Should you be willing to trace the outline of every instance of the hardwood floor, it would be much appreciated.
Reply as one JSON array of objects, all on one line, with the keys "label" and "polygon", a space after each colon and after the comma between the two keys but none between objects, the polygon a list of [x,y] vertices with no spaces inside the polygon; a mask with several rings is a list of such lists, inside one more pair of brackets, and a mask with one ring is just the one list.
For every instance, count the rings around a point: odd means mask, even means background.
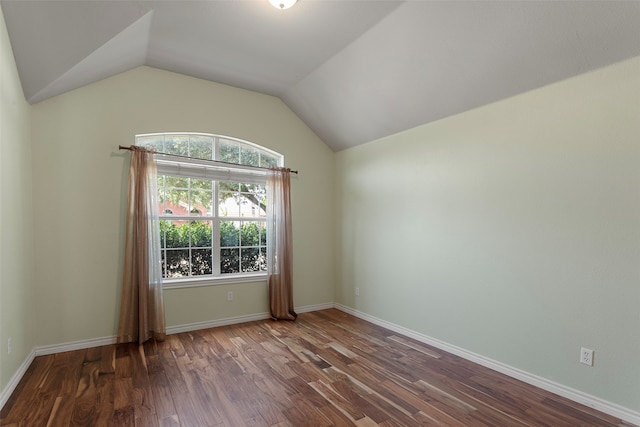
[{"label": "hardwood floor", "polygon": [[615,418],[549,393],[336,310],[332,309],[301,314],[296,322],[260,321],[167,336],[167,341],[157,343],[113,345],[37,357],[0,414],[0,426],[363,426],[405,426],[428,425],[453,426],[631,426]]}]

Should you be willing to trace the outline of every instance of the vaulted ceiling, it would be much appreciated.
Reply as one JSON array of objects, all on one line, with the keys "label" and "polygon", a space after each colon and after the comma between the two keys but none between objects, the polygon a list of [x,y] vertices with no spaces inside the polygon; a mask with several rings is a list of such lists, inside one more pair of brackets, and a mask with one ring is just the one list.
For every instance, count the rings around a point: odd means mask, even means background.
[{"label": "vaulted ceiling", "polygon": [[280,97],[303,120],[334,150],[345,149],[629,58],[640,55],[640,1],[463,1],[301,0],[289,10],[276,10],[265,0],[217,0],[199,1],[177,0],[111,1],[89,0],[0,0],[24,93],[29,102],[34,103],[141,65],[150,66]]}]

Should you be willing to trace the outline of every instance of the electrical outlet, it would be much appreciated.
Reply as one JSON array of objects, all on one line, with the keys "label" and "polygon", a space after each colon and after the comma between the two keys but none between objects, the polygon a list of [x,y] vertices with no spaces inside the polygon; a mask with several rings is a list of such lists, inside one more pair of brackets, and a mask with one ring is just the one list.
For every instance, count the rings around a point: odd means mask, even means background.
[{"label": "electrical outlet", "polygon": [[358,296],[360,295],[359,287],[356,287],[355,290],[355,295]]},{"label": "electrical outlet", "polygon": [[12,338],[8,338],[7,343],[7,354],[11,354],[12,352]]},{"label": "electrical outlet", "polygon": [[590,349],[582,347],[581,349],[580,356],[580,363],[590,366],[593,366],[593,363],[594,351]]},{"label": "electrical outlet", "polygon": [[233,297],[233,293],[234,292],[231,291],[227,292],[227,301],[233,301],[234,295]]}]

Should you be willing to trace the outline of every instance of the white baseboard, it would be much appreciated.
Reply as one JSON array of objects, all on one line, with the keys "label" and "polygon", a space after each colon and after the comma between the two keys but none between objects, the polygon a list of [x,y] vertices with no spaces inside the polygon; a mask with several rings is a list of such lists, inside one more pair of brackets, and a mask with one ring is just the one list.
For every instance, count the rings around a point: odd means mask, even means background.
[{"label": "white baseboard", "polygon": [[375,317],[347,306],[336,303],[335,308],[372,323],[440,349],[519,380],[584,405],[634,424],[640,425],[640,413],[616,404],[535,375],[510,366],[464,349]]},{"label": "white baseboard", "polygon": [[12,377],[9,382],[0,393],[0,410],[2,409],[8,400],[22,378],[33,361],[36,356],[35,350],[32,350],[26,358]]},{"label": "white baseboard", "polygon": [[[216,327],[234,324],[243,323],[254,321],[269,319],[272,315],[268,312],[254,314],[231,317],[215,320],[167,327],[167,334],[174,334],[183,332],[187,332]],[[301,313],[322,310],[332,308],[334,307],[334,303],[328,303],[322,304],[298,307],[294,308],[297,313]]]},{"label": "white baseboard", "polygon": [[38,356],[53,354],[70,351],[101,346],[115,344],[116,342],[116,336],[105,337],[92,339],[82,340],[72,342],[43,346],[35,347],[35,355]]},{"label": "white baseboard", "polygon": [[167,336],[168,335],[204,329],[235,324],[248,322],[267,319],[271,317],[269,313],[265,312],[266,313],[261,313],[246,315],[225,318],[216,320],[200,322],[168,327],[166,329]]},{"label": "white baseboard", "polygon": [[327,303],[323,304],[320,304],[304,306],[295,308],[296,313],[303,313],[317,311],[334,308],[336,304],[332,303]]}]

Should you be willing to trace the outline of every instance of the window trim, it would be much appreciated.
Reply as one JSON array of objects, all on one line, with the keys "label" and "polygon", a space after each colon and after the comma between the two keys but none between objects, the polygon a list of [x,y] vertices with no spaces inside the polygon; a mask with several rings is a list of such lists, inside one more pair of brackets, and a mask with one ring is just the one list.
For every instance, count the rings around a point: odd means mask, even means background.
[{"label": "window trim", "polygon": [[[151,133],[135,135],[136,145],[147,146],[154,146],[144,141],[154,137],[162,138],[162,146],[165,147],[166,137],[179,136],[203,136],[212,139],[212,155],[215,159],[207,159],[193,158],[165,153],[158,153],[154,155],[157,166],[158,175],[179,176],[200,179],[209,179],[214,181],[215,196],[217,200],[218,182],[226,181],[265,185],[268,168],[261,166],[256,166],[230,163],[219,160],[221,143],[234,143],[241,150],[245,147],[258,151],[259,156],[265,155],[275,160],[277,167],[284,167],[284,155],[252,142],[233,137],[223,135],[195,132],[168,132],[166,133]],[[212,264],[213,270],[212,275],[202,275],[178,277],[174,278],[163,277],[163,289],[175,289],[179,288],[213,286],[237,283],[265,282],[267,278],[267,271],[242,272],[221,274]],[[216,222],[224,221],[227,217],[220,217],[216,211],[213,218],[207,219]],[[220,247],[212,246],[213,252],[219,254],[214,261],[220,263]],[[161,212],[159,220],[176,220],[176,217],[166,218],[167,214]],[[214,230],[212,241],[219,241],[219,237]],[[241,218],[250,222],[259,218]],[[190,215],[189,219],[199,218]]]}]

